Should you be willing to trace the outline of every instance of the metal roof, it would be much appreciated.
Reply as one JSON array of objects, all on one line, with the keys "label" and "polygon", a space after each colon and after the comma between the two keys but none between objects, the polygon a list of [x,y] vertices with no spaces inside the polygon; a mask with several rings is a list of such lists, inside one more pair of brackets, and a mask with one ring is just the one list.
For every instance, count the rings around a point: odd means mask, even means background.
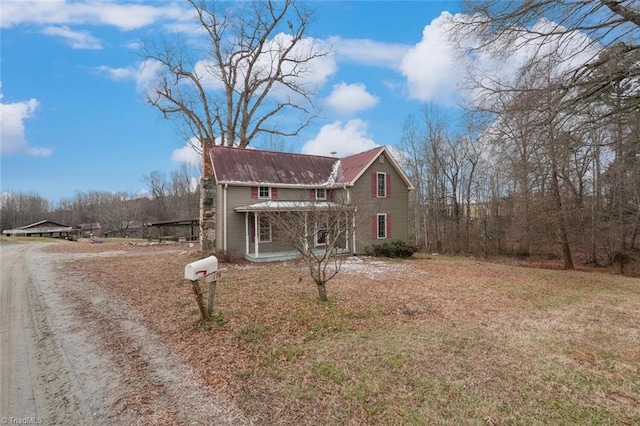
[{"label": "metal roof", "polygon": [[255,183],[293,185],[306,185],[321,186],[326,184],[331,174],[333,164],[337,161],[337,158],[247,149],[241,149],[232,147],[214,146],[210,151],[214,174],[217,183]]},{"label": "metal roof", "polygon": [[16,228],[20,230],[30,229],[53,228],[58,228],[60,227],[65,228],[69,226],[48,220],[41,220],[41,221],[20,227]]},{"label": "metal roof", "polygon": [[407,184],[409,189],[413,189],[411,182],[384,146],[377,147],[361,153],[341,158],[268,151],[221,146],[214,146],[209,150],[215,181],[220,184],[252,185],[263,184],[274,186],[336,187],[345,186],[352,186],[368,168],[381,154],[386,153],[391,163]]},{"label": "metal roof", "polygon": [[349,206],[333,202],[325,201],[279,201],[271,200],[269,201],[263,202],[245,206],[236,207],[234,210],[238,212],[255,212],[278,211],[303,211],[344,209]]},{"label": "metal roof", "polygon": [[341,165],[344,181],[353,184],[369,166],[385,149],[384,147],[377,147],[367,151],[342,158]]}]

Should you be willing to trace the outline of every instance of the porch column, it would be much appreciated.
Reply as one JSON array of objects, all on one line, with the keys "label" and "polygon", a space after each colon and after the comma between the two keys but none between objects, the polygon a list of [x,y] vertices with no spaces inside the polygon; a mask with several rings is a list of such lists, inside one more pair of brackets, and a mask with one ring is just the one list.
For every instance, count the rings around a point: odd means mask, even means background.
[{"label": "porch column", "polygon": [[345,227],[346,225],[345,234],[345,251],[348,251],[349,249],[349,224],[349,214],[347,210],[345,213]]},{"label": "porch column", "polygon": [[249,254],[250,246],[250,237],[249,218],[249,211],[245,212],[245,254]]},{"label": "porch column", "polygon": [[254,215],[254,227],[255,231],[254,242],[254,254],[256,258],[259,257],[259,235],[260,231],[259,226],[259,213],[256,212]]},{"label": "porch column", "polygon": [[305,253],[309,253],[308,234],[308,214],[309,213],[305,212],[304,219],[304,247]]},{"label": "porch column", "polygon": [[356,224],[356,210],[353,211],[352,224],[352,228],[354,231],[353,233],[352,231],[353,245],[352,243],[353,249],[353,254],[356,255],[356,234],[355,230]]}]

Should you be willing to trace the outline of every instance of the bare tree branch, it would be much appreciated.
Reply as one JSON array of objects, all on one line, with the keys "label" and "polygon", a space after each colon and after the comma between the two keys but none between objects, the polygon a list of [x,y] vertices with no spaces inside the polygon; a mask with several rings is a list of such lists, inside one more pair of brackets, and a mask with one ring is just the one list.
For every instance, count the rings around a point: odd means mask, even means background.
[{"label": "bare tree branch", "polygon": [[[146,42],[142,55],[146,60],[160,63],[161,71],[146,100],[161,112],[165,118],[179,118],[199,141],[206,139],[228,146],[246,147],[263,134],[289,136],[296,135],[309,124],[315,115],[314,99],[316,87],[305,82],[312,70],[313,62],[329,54],[326,49],[322,49],[305,35],[313,13],[293,0],[276,1],[264,0],[229,4],[203,0],[188,0],[194,10],[196,19],[207,39],[206,47],[198,53],[194,52],[184,40],[176,38],[159,44]],[[295,112],[299,122],[281,127],[276,118],[287,112]]]}]

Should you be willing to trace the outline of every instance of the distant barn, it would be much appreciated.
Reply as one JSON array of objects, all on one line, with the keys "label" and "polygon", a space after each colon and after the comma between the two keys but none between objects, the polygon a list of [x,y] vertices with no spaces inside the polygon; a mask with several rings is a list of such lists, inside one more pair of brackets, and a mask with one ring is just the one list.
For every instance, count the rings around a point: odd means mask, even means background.
[{"label": "distant barn", "polygon": [[40,237],[63,238],[69,238],[74,232],[72,227],[47,220],[42,221],[27,225],[19,228],[1,231],[5,236],[31,236]]}]

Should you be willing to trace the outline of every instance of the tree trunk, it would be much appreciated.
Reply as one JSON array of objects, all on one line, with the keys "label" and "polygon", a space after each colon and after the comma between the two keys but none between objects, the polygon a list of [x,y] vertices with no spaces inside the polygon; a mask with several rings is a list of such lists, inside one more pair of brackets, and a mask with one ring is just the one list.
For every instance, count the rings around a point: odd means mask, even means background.
[{"label": "tree trunk", "polygon": [[561,239],[564,264],[564,269],[573,270],[574,268],[568,235],[565,220],[561,195],[559,185],[559,181],[557,167],[557,162],[555,156],[555,150],[553,146],[554,141],[552,139],[551,144],[551,153],[552,157],[551,159],[552,173],[551,180],[552,192],[555,204],[556,211],[558,218],[558,225]]},{"label": "tree trunk", "polygon": [[320,300],[325,302],[329,300],[328,299],[326,289],[326,285],[323,281],[323,283],[319,283],[317,284],[318,292]]}]

